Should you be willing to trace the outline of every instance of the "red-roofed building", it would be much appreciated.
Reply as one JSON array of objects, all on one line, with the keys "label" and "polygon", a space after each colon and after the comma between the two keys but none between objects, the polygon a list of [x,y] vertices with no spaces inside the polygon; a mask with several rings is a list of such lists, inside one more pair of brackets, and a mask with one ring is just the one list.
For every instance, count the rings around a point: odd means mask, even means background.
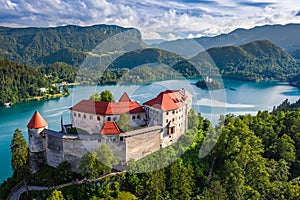
[{"label": "red-roofed building", "polygon": [[181,90],[167,90],[159,94],[154,98],[148,101],[143,104],[145,109],[148,126],[156,126],[156,125],[164,127],[164,133],[161,137],[162,141],[162,147],[167,146],[177,141],[181,135],[185,133],[188,128],[188,113],[191,108],[192,104],[192,95],[183,89]]},{"label": "red-roofed building", "polygon": [[70,108],[72,115],[72,126],[77,128],[81,128],[91,134],[98,133],[100,132],[105,122],[117,122],[121,114],[128,114],[131,120],[130,125],[134,127],[141,126],[146,124],[145,119],[145,111],[143,107],[139,103],[135,101],[131,101],[125,92],[121,97],[119,102],[101,102],[90,100],[83,100],[78,103]]},{"label": "red-roofed building", "polygon": [[[53,167],[57,167],[62,162],[66,160],[71,164],[73,170],[77,170],[82,157],[88,152],[94,151],[99,145],[106,144],[120,160],[118,166],[122,171],[126,163],[131,159],[138,160],[160,149],[176,142],[181,135],[185,133],[188,127],[188,113],[191,108],[192,100],[192,95],[183,89],[181,90],[167,90],[159,94],[154,98],[146,102],[141,106],[137,101],[132,101],[126,93],[123,94],[118,102],[100,102],[89,100],[83,100],[70,108],[72,124],[64,125],[61,118],[61,131],[48,130],[48,124],[38,112],[36,111],[27,125],[28,129],[29,143],[29,157],[31,170],[35,171],[46,164]],[[127,114],[130,118],[130,125],[135,128],[130,131],[122,132],[116,124],[122,114]],[[73,131],[73,128],[76,128],[76,135]]]},{"label": "red-roofed building", "polygon": [[120,134],[121,132],[116,123],[114,122],[105,122],[102,128],[101,133],[101,134],[106,135],[113,135]]}]

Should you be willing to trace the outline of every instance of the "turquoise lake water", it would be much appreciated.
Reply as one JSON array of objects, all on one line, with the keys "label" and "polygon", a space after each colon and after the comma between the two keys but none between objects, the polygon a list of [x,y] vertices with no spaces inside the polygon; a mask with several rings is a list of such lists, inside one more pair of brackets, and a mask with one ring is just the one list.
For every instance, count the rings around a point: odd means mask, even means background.
[{"label": "turquoise lake water", "polygon": [[68,108],[83,99],[88,99],[91,94],[96,91],[100,92],[107,89],[113,92],[116,100],[126,91],[131,98],[141,103],[154,97],[160,92],[167,89],[179,89],[184,88],[194,95],[193,104],[194,109],[216,124],[220,114],[233,113],[237,115],[242,114],[256,114],[258,110],[272,110],[274,105],[278,105],[287,98],[293,103],[300,98],[300,92],[297,88],[292,87],[285,83],[275,82],[262,82],[258,83],[228,80],[224,80],[225,89],[210,91],[205,91],[198,88],[191,84],[197,81],[192,79],[190,80],[173,80],[157,82],[143,85],[128,85],[122,86],[118,85],[112,86],[76,86],[71,89],[71,95],[58,99],[23,103],[12,106],[8,108],[1,107],[0,110],[0,175],[0,184],[8,177],[11,176],[12,172],[10,161],[10,143],[15,129],[19,127],[27,140],[27,130],[26,126],[35,110],[39,111],[48,123],[50,129],[59,130],[61,116],[63,116],[64,123],[70,123],[70,113]]}]

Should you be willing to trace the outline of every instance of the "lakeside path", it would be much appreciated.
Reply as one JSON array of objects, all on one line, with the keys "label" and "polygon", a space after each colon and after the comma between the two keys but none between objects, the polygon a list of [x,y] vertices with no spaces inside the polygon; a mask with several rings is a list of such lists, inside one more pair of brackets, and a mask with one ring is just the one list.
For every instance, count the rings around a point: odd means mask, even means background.
[{"label": "lakeside path", "polygon": [[95,179],[84,179],[78,182],[74,182],[74,181],[56,186],[52,186],[47,187],[43,186],[29,186],[25,185],[23,181],[21,182],[12,189],[10,194],[7,199],[8,200],[18,200],[20,197],[24,192],[35,191],[40,191],[52,189],[58,189],[64,187],[69,186],[73,184],[82,184],[86,182],[95,182],[105,178],[115,176],[126,172],[124,171],[120,172],[112,172],[108,174],[103,175]]}]

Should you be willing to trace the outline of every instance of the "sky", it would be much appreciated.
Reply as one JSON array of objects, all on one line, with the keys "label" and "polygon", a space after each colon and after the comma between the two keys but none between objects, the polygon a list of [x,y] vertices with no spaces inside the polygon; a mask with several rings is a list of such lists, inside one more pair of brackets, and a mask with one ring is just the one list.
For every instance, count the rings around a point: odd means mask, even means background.
[{"label": "sky", "polygon": [[17,27],[48,27],[61,26],[71,24],[76,25],[87,26],[97,24],[113,24],[125,27],[133,27],[138,28],[141,32],[144,40],[156,39],[171,40],[185,38],[191,38],[205,36],[212,36],[230,32],[238,28],[249,28],[269,24],[277,24],[300,23],[300,5],[299,0],[203,0],[141,0],[139,1],[131,0],[45,0],[0,0],[0,26]]}]

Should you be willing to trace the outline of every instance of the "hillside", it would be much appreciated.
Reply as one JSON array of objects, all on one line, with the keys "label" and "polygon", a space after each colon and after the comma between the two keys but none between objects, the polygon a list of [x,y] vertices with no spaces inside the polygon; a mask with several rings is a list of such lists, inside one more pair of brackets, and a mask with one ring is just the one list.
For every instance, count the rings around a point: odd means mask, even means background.
[{"label": "hillside", "polygon": [[300,24],[288,24],[286,25],[271,25],[259,26],[249,29],[237,29],[227,34],[223,34],[213,37],[203,37],[192,39],[182,39],[173,41],[161,42],[163,43],[153,45],[153,47],[158,48],[177,53],[181,55],[190,56],[194,56],[203,50],[208,49],[213,47],[226,46],[235,46],[240,45],[251,42],[257,40],[268,40],[279,46],[289,52],[295,51],[295,50],[300,48],[300,41],[299,37],[300,29]]},{"label": "hillside", "polygon": [[[135,69],[135,72],[129,75],[137,77],[145,76],[146,75],[141,73],[148,73],[148,76],[152,76],[157,71],[165,75],[159,77],[166,77],[168,71],[171,73],[170,69],[174,70],[182,76],[180,77],[196,77],[200,75],[204,76],[217,76],[221,75],[228,78],[254,81],[265,80],[281,80],[285,81],[299,73],[299,63],[285,51],[271,42],[269,41],[264,40],[260,41],[256,41],[237,46],[214,47],[202,52],[189,60],[177,54],[159,49],[152,48],[134,51],[126,53],[114,61],[108,68],[127,68],[132,69],[139,66],[145,65],[148,67],[141,70]],[[152,68],[164,64],[170,67],[169,68],[152,69],[150,64],[152,64]],[[172,78],[179,77],[172,73]],[[166,73],[162,73],[165,69]]]},{"label": "hillside", "polygon": [[[286,80],[299,72],[299,66],[294,58],[293,58],[286,52],[279,47],[269,41],[264,40],[260,41],[256,41],[239,46],[229,46],[212,48],[200,53],[191,59],[192,63],[197,66],[204,66],[201,70],[202,74],[213,76],[215,72],[210,71],[215,64],[220,71],[221,75],[228,78],[254,81],[265,80]],[[212,74],[207,74],[209,71]]]},{"label": "hillside", "polygon": [[109,67],[110,68],[127,68],[131,69],[141,65],[153,63],[159,64],[163,64],[171,66],[185,59],[183,57],[171,52],[165,51],[160,49],[152,48],[148,48],[146,49],[141,49],[134,51],[128,52],[124,54],[114,61]]},{"label": "hillside", "polygon": [[[105,40],[120,33],[129,34],[125,41],[121,40],[115,41],[118,45],[119,50],[131,50],[135,48],[140,48],[142,44],[140,32],[136,29],[131,28],[127,28],[111,25],[97,25],[85,27],[70,25],[66,26],[49,28],[14,28],[0,27],[0,56],[7,58],[20,63],[35,66],[42,64],[52,64],[56,62],[64,62],[71,65],[79,65],[85,58],[84,53],[92,51],[95,47]],[[107,49],[107,51],[115,51],[114,47],[111,49]]]},{"label": "hillside", "polygon": [[[43,76],[38,70],[38,69],[14,62],[1,57],[0,58],[0,106],[7,102],[13,102],[11,103],[20,102],[35,97],[49,94],[52,95],[59,93],[59,89],[55,87],[52,87],[50,81]],[[47,88],[47,92],[43,93],[38,88]]]}]

